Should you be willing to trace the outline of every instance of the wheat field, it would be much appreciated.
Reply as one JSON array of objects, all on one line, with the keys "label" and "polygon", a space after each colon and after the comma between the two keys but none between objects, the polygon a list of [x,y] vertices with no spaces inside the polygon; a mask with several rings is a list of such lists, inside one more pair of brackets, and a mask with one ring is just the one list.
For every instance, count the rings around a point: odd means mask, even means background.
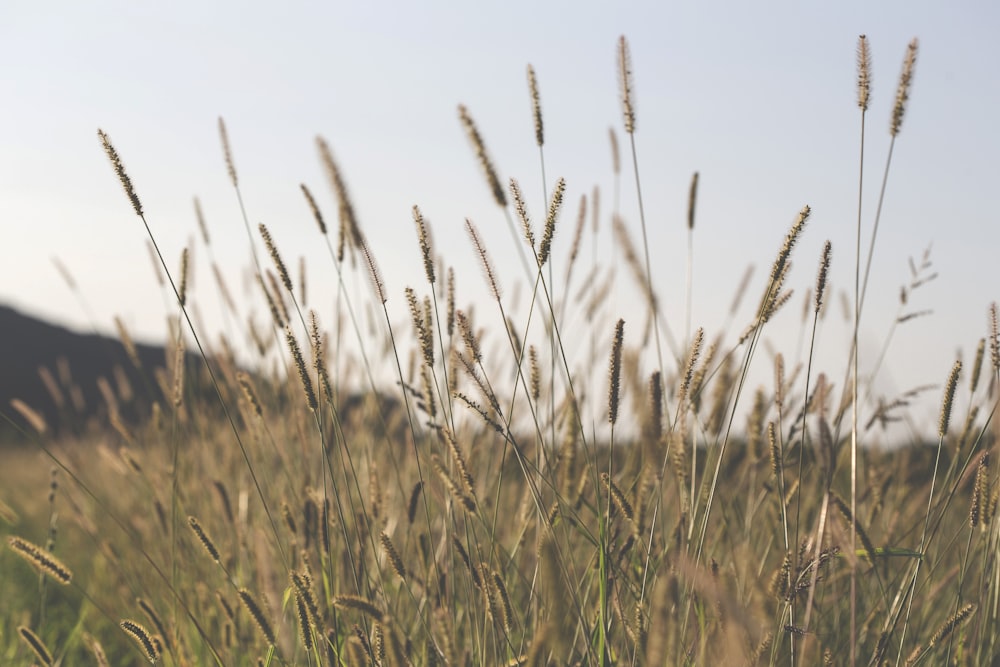
[{"label": "wheat field", "polygon": [[[617,43],[622,126],[611,134],[616,191],[638,200],[639,220],[600,209],[597,189],[569,209],[566,181],[546,179],[542,91],[530,66],[526,77],[545,200],[535,221],[518,180],[501,181],[470,109],[459,107],[458,118],[517,248],[518,258],[493,252],[470,217],[463,241],[481,264],[481,275],[457,275],[419,207],[414,205],[412,249],[423,260],[422,284],[388,288],[377,265],[381,239],[367,237],[329,142],[316,139],[337,211],[323,211],[314,192],[301,188],[330,264],[311,268],[339,287],[333,308],[309,307],[303,270],[284,261],[280,228],[245,222],[254,292],[242,302],[221,271],[189,295],[187,258],[165,258],[157,245],[157,212],[145,209],[110,133],[98,130],[99,143],[148,237],[174,303],[165,368],[138,367],[148,394],[111,386],[101,422],[81,433],[60,432],[25,404],[0,407],[7,422],[19,424],[30,445],[0,450],[0,663],[21,665],[980,665],[995,664],[1000,603],[998,476],[992,463],[1000,365],[996,303],[988,308],[974,361],[941,370],[939,426],[920,447],[858,446],[863,434],[895,421],[911,396],[875,401],[858,371],[857,336],[881,214],[857,221],[857,248],[837,250],[837,259],[855,266],[847,318],[853,339],[835,342],[839,367],[817,369],[816,333],[826,317],[833,247],[826,243],[812,285],[791,285],[787,279],[798,240],[810,230],[810,206],[789,212],[790,225],[762,281],[732,286],[756,314],[721,330],[675,335],[668,323],[690,321],[690,313],[663,313],[642,207],[633,67],[625,37]],[[806,293],[800,327],[807,353],[764,352],[774,315],[792,304],[792,287]],[[893,147],[902,132],[919,45],[907,46],[888,126]],[[191,301],[210,294],[241,327],[220,339],[200,329]],[[871,69],[868,39],[858,39],[859,172],[864,166]],[[621,266],[602,266],[587,256],[596,227],[613,228]],[[231,184],[242,202],[239,175],[223,120],[218,128]],[[628,290],[643,306],[637,320],[615,311],[614,290]],[[698,173],[690,183],[686,234],[697,233]],[[483,280],[489,299],[466,303],[462,285]],[[926,256],[909,288],[915,291],[930,269]]]}]

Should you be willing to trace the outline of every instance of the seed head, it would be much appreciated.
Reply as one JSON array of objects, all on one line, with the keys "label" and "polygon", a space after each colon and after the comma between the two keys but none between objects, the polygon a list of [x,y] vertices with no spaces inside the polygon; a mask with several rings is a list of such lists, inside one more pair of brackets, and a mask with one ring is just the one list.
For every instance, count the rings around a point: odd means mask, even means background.
[{"label": "seed head", "polygon": [[858,105],[863,112],[868,109],[870,93],[871,79],[871,61],[869,43],[866,35],[860,35],[858,42],[857,52],[858,72]]},{"label": "seed head", "polygon": [[897,91],[896,99],[892,114],[890,129],[891,136],[896,137],[901,127],[909,95],[918,47],[918,41],[915,37],[908,45]]}]

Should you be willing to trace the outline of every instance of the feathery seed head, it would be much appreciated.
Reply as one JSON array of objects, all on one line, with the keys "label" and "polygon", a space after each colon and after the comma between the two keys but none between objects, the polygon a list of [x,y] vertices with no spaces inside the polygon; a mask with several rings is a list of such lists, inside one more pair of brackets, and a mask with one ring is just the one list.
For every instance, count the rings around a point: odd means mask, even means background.
[{"label": "feathery seed head", "polygon": [[159,658],[160,653],[150,634],[147,629],[137,622],[127,619],[120,621],[120,626],[143,650],[147,658],[154,665]]},{"label": "feathery seed head", "polygon": [[228,173],[230,180],[234,187],[238,187],[238,180],[230,146],[228,135],[225,123],[222,117],[218,118],[218,127]]},{"label": "feathery seed head", "polygon": [[327,235],[327,227],[317,204],[311,192],[304,183],[299,185],[307,201],[307,203],[318,225],[321,232],[324,236]]},{"label": "feathery seed head", "polygon": [[780,478],[782,469],[782,454],[780,444],[777,439],[776,428],[774,422],[768,422],[767,427],[767,435],[769,447],[769,454],[772,471],[776,478]]},{"label": "feathery seed head", "polygon": [[492,161],[487,151],[483,140],[472,118],[463,104],[458,107],[460,120],[475,151],[496,203],[503,209],[507,204],[506,196]]},{"label": "feathery seed head", "polygon": [[871,79],[871,59],[868,38],[864,35],[860,35],[858,42],[857,52],[858,70],[858,106],[863,112],[868,109],[870,95]]},{"label": "feathery seed head", "polygon": [[985,352],[985,346],[986,342],[985,338],[982,338],[978,341],[970,383],[970,393],[975,393],[980,378]]},{"label": "feathery seed head", "polygon": [[293,293],[293,285],[286,267],[274,243],[271,235],[267,227],[261,222],[258,228],[265,245],[274,263],[279,276],[283,285],[289,293]]},{"label": "feathery seed head", "polygon": [[957,612],[950,617],[942,626],[938,628],[928,644],[929,647],[933,647],[940,643],[955,631],[954,630],[964,623],[976,608],[976,604],[970,603],[964,606]]},{"label": "feathery seed head", "polygon": [[186,305],[189,265],[189,252],[187,246],[182,250],[180,273],[180,283],[178,293],[178,300],[179,304],[182,308]]},{"label": "feathery seed head", "polygon": [[687,219],[688,229],[693,229],[695,225],[695,214],[697,194],[699,179],[699,172],[694,172],[692,178],[689,190],[688,211]]},{"label": "feathery seed head", "polygon": [[998,322],[998,305],[994,301],[989,308],[989,341],[992,364],[995,371],[1000,371],[1000,322]]},{"label": "feathery seed head", "polygon": [[616,325],[610,361],[609,404],[609,422],[613,425],[617,422],[619,407],[623,335],[624,319],[619,319]]},{"label": "feathery seed head", "polygon": [[202,527],[197,518],[193,516],[188,516],[188,524],[210,556],[216,562],[221,564],[221,558],[220,553],[214,543]]},{"label": "feathery seed head", "polygon": [[587,198],[586,194],[582,194],[580,198],[580,205],[575,229],[569,255],[569,264],[571,267],[578,255],[586,220],[587,204]]},{"label": "feathery seed head", "polygon": [[455,277],[453,268],[449,267],[447,273],[447,281],[446,279],[447,288],[446,292],[447,296],[447,301],[446,306],[447,312],[446,331],[449,338],[454,334],[456,305],[455,300]]},{"label": "feathery seed head", "polygon": [[384,283],[379,269],[377,265],[373,254],[372,254],[366,239],[361,236],[359,244],[366,262],[376,295],[381,304],[385,304],[387,300]]},{"label": "feathery seed head", "polygon": [[[326,141],[321,137],[317,137],[316,140],[321,160],[329,178],[338,202],[341,243],[346,239],[350,239],[355,247],[360,247],[363,240],[360,229],[344,179],[330,148]],[[338,262],[343,260],[343,249],[338,254]]]},{"label": "feathery seed head", "polygon": [[298,343],[290,327],[286,326],[286,339],[302,384],[307,399],[307,403],[310,410],[315,412],[318,407],[318,403],[311,377],[306,365]]},{"label": "feathery seed head", "polygon": [[327,400],[332,400],[334,395],[327,368],[324,342],[323,337],[320,332],[320,327],[317,314],[315,310],[310,310],[310,323],[309,332],[313,358],[313,367],[317,374],[319,386],[321,393],[320,399],[325,396]]},{"label": "feathery seed head", "polygon": [[143,214],[143,209],[140,201],[135,191],[132,183],[116,150],[112,144],[109,137],[100,129],[98,129],[98,136],[109,159],[137,215],[141,217]]},{"label": "feathery seed head", "polygon": [[399,554],[388,535],[383,530],[380,534],[380,542],[394,572],[402,579],[406,580],[406,571],[402,560]]},{"label": "feathery seed head", "polygon": [[946,386],[939,422],[939,437],[943,439],[947,435],[954,397],[960,372],[962,367],[961,361],[956,361],[950,373]]},{"label": "feathery seed head", "polygon": [[635,114],[634,91],[634,83],[632,74],[630,53],[627,40],[624,35],[619,38],[618,47],[618,70],[625,131],[629,134],[634,134],[636,119]]},{"label": "feathery seed head", "polygon": [[425,269],[425,274],[429,283],[433,285],[436,281],[435,270],[431,245],[430,234],[422,214],[418,206],[414,205],[412,209],[413,218],[416,226],[418,239]]},{"label": "feathery seed head", "polygon": [[36,568],[40,573],[48,575],[61,584],[68,585],[72,579],[72,572],[46,550],[17,536],[9,536],[7,541],[10,548],[22,558]]},{"label": "feathery seed head", "polygon": [[828,272],[831,259],[832,247],[831,241],[827,240],[824,245],[820,266],[817,278],[817,283],[815,295],[814,312],[819,315],[827,283]]},{"label": "feathery seed head", "polygon": [[663,434],[663,390],[661,373],[657,370],[652,373],[649,383],[649,390],[651,417],[650,422],[651,429],[650,436],[654,443],[658,443],[661,439]]},{"label": "feathery seed head", "polygon": [[544,136],[543,125],[540,102],[540,96],[536,76],[533,68],[529,63],[527,70],[529,89],[531,100],[536,142],[539,147],[544,146]]},{"label": "feathery seed head", "polygon": [[509,184],[511,195],[513,199],[515,211],[521,224],[525,239],[532,250],[535,250],[535,240],[529,216],[520,186],[516,179],[511,178]]},{"label": "feathery seed head", "polygon": [[566,185],[564,178],[560,178],[557,183],[552,195],[547,215],[543,234],[539,249],[539,256],[538,260],[540,268],[546,263],[550,256],[552,240],[553,240],[556,222],[563,202]]},{"label": "feathery seed head", "polygon": [[786,264],[793,248],[796,242],[801,234],[808,219],[811,213],[810,206],[805,206],[800,212],[785,238],[778,256],[772,268],[771,275],[771,280],[774,285],[778,285],[783,278],[785,271]]},{"label": "feathery seed head", "polygon": [[206,246],[210,245],[210,239],[200,202],[199,197],[194,197],[194,205],[197,222],[204,242]]},{"label": "feathery seed head", "polygon": [[531,398],[537,403],[540,397],[541,383],[540,371],[538,357],[538,352],[535,345],[530,345],[528,350],[529,354],[529,382]]},{"label": "feathery seed head", "polygon": [[479,257],[491,291],[494,299],[500,302],[501,293],[497,279],[490,259],[485,247],[482,243],[477,231],[471,220],[466,218],[466,229],[468,234]]},{"label": "feathery seed head", "polygon": [[[265,282],[263,277],[258,274],[257,279],[260,287],[266,298],[275,325],[283,328],[287,319],[287,314],[283,312],[285,309],[283,300],[277,300],[274,295]],[[280,299],[281,294],[274,290],[276,296]],[[274,275],[268,271],[269,277]]]},{"label": "feathery seed head", "polygon": [[897,90],[896,99],[892,114],[890,129],[891,136],[897,136],[902,124],[909,96],[918,48],[918,41],[915,37],[908,45]]},{"label": "feathery seed head", "polygon": [[334,598],[334,606],[342,609],[346,609],[358,611],[376,621],[383,621],[385,614],[368,600],[359,596],[351,595],[339,595]]},{"label": "feathery seed head", "polygon": [[985,452],[981,457],[977,466],[976,474],[973,489],[973,493],[970,505],[970,526],[973,528],[977,527],[982,513],[983,505],[989,501],[989,486],[988,473],[989,453]]},{"label": "feathery seed head", "polygon": [[691,344],[680,389],[680,396],[686,399],[690,390],[694,373],[702,348],[704,337],[704,330],[701,326],[696,332]]},{"label": "feathery seed head", "polygon": [[50,652],[41,639],[29,627],[21,625],[17,628],[22,640],[26,643],[41,663],[46,666],[53,666],[53,660]]},{"label": "feathery seed head", "polygon": [[250,382],[250,376],[242,371],[236,374],[236,380],[243,391],[243,395],[252,410],[259,417],[264,417],[264,410],[257,399],[257,392],[254,391],[253,386]]},{"label": "feathery seed head", "polygon": [[[613,127],[609,127],[609,134],[612,162],[612,168],[613,172],[617,177],[621,172],[621,164],[619,146],[617,135]],[[594,226],[595,232],[597,227],[597,220],[595,212]]]},{"label": "feathery seed head", "polygon": [[241,601],[246,609],[254,620],[262,636],[270,647],[276,644],[276,638],[270,623],[250,591],[245,588],[241,588],[238,592]]}]

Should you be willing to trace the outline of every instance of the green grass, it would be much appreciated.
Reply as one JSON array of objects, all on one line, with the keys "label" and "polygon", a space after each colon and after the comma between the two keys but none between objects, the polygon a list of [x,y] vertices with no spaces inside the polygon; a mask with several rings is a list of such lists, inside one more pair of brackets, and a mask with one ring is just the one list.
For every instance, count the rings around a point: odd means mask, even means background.
[{"label": "green grass", "polygon": [[[47,651],[58,664],[143,665],[151,652],[159,665],[524,664],[643,665],[986,664],[998,650],[997,477],[990,463],[1000,365],[995,324],[973,365],[947,382],[939,433],[926,435],[933,445],[893,449],[857,447],[860,432],[898,415],[898,406],[865,403],[853,345],[838,353],[843,367],[814,369],[828,254],[801,334],[810,344],[805,367],[791,368],[777,355],[772,386],[749,386],[775,313],[788,301],[787,267],[811,213],[804,207],[782,243],[752,321],[677,342],[664,322],[690,322],[690,313],[662,313],[642,219],[642,249],[632,247],[627,224],[616,225],[633,287],[648,306],[652,336],[642,336],[643,324],[588,314],[611,311],[602,267],[585,259],[587,209],[582,210],[569,252],[553,252],[551,240],[562,213],[563,184],[554,186],[541,230],[520,209],[520,188],[500,185],[473,121],[463,107],[461,115],[523,260],[498,265],[471,222],[467,228],[494,300],[465,308],[447,257],[438,258],[420,210],[413,210],[427,284],[397,294],[387,292],[376,265],[378,243],[367,243],[327,143],[318,145],[338,204],[339,235],[303,187],[331,257],[326,277],[339,285],[333,329],[324,329],[280,259],[280,238],[260,228],[267,254],[252,257],[262,297],[227,306],[232,322],[248,321],[266,305],[267,324],[238,332],[256,352],[252,364],[238,363],[227,345],[208,355],[187,310],[196,298],[160,257],[178,303],[171,345],[201,353],[204,367],[185,376],[183,364],[143,371],[166,397],[141,424],[115,420],[81,437],[34,436],[34,446],[0,452],[0,532],[40,545],[73,572],[71,583],[61,584],[13,548],[0,549],[0,663],[29,664]],[[853,331],[860,321],[877,223],[866,254],[859,213]],[[622,41],[623,98],[639,211],[642,204],[626,44]],[[101,142],[155,246],[155,212],[145,212],[107,135]],[[515,309],[499,289],[499,281],[526,286],[529,306]],[[531,77],[542,183],[546,186],[540,98]],[[568,337],[595,342],[582,364],[566,353]],[[411,323],[401,327],[387,304],[405,299]],[[230,178],[243,207],[237,172],[221,125]],[[907,99],[900,94],[894,112],[894,143]],[[691,189],[689,236],[695,233],[696,178]],[[374,369],[394,368],[394,381],[383,382]],[[627,196],[617,167],[613,190]],[[599,381],[591,369],[607,365],[609,374]],[[846,379],[834,391],[826,376]]]}]

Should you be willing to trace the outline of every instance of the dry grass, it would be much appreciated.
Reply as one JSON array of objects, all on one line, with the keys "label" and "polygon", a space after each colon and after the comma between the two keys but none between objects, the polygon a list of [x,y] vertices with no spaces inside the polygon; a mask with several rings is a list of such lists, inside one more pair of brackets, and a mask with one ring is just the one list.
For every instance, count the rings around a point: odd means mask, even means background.
[{"label": "dry grass", "polygon": [[[1000,587],[995,578],[1000,528],[995,520],[1000,484],[989,464],[1000,370],[995,305],[964,396],[959,363],[946,383],[936,448],[858,448],[859,430],[895,418],[905,399],[861,403],[853,352],[845,349],[843,395],[812,364],[817,329],[825,318],[830,245],[824,247],[816,287],[801,321],[809,350],[801,366],[776,354],[773,387],[746,384],[776,314],[790,299],[788,267],[811,211],[803,207],[782,243],[753,317],[713,334],[699,329],[676,345],[660,308],[643,228],[643,248],[632,243],[633,224],[598,211],[598,191],[583,199],[568,254],[554,245],[567,183],[545,184],[541,97],[535,71],[529,68],[529,96],[548,207],[539,244],[517,181],[506,190],[466,107],[459,112],[491,191],[516,237],[515,214],[521,226],[522,275],[495,260],[470,219],[465,225],[493,301],[464,305],[453,267],[435,253],[430,223],[415,206],[416,244],[427,285],[394,291],[386,287],[327,142],[317,142],[338,206],[340,236],[335,249],[316,198],[301,186],[331,256],[326,276],[340,286],[332,331],[305,304],[304,278],[297,290],[268,228],[258,228],[275,271],[253,264],[262,294],[239,311],[216,268],[217,289],[239,321],[266,320],[243,333],[254,342],[254,363],[237,363],[228,343],[209,357],[187,310],[201,295],[178,274],[176,348],[200,351],[205,367],[190,378],[177,369],[142,369],[165,389],[149,420],[127,425],[113,409],[106,425],[86,435],[55,440],[35,424],[35,449],[4,451],[0,465],[0,530],[10,547],[0,552],[0,655],[5,663],[160,665],[607,665],[814,665],[830,659],[842,664],[984,664],[996,651]],[[650,321],[625,324],[608,300],[608,267],[584,264],[588,210],[595,226],[613,224]],[[629,137],[640,209],[634,76],[625,38],[618,47],[624,128]],[[98,134],[168,281],[175,284],[137,194],[108,135]],[[900,133],[916,56],[916,41],[909,49],[891,120],[893,142]],[[859,46],[859,107],[869,110],[870,44]],[[514,305],[500,289],[502,275],[509,287],[524,282],[530,305]],[[568,336],[596,341],[582,361],[567,354]],[[219,120],[227,171],[243,205],[228,137]],[[862,315],[860,223],[853,327]],[[698,174],[692,178],[686,228],[693,235]],[[193,393],[206,385],[215,394],[211,405]],[[109,385],[109,406],[129,402]],[[375,367],[395,369],[390,382],[376,376]],[[410,311],[390,315],[389,299]],[[128,618],[143,613],[153,631]],[[918,289],[926,261],[908,289]]]}]

